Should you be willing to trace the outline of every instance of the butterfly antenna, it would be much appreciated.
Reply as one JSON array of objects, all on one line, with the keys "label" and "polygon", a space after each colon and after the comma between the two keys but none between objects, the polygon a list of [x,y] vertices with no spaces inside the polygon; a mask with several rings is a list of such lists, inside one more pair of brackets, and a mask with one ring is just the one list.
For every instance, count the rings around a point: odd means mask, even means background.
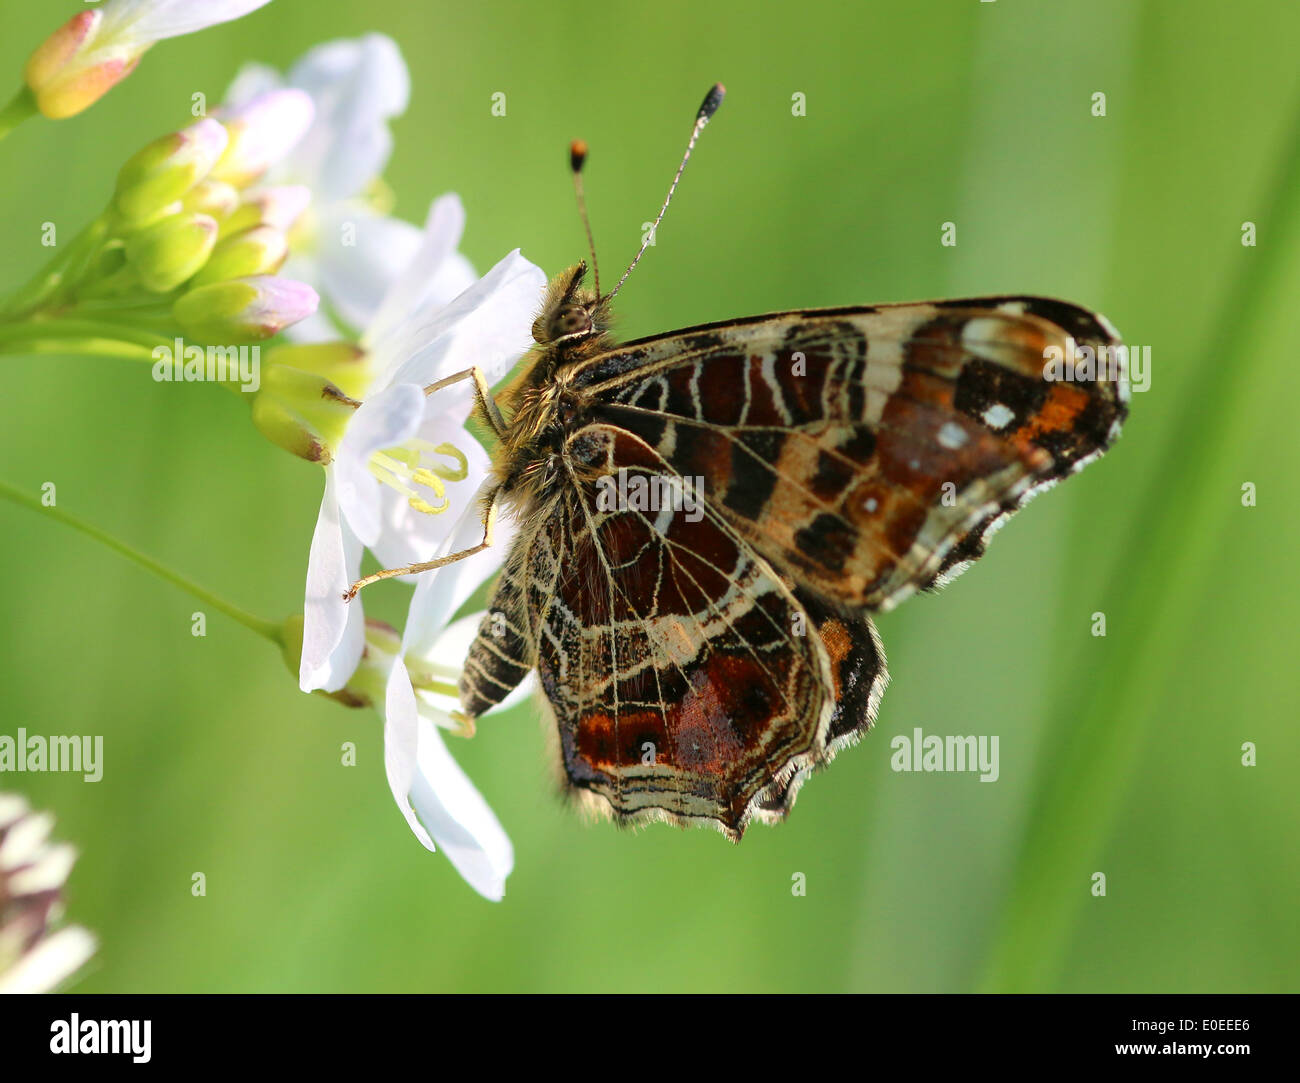
[{"label": "butterfly antenna", "polygon": [[605,300],[613,298],[622,287],[648,247],[654,239],[656,231],[674,194],[691,154],[702,131],[722,103],[725,93],[725,87],[720,83],[716,83],[708,92],[698,111],[692,132],[685,152],[660,210],[645,238],[640,249],[620,280]]},{"label": "butterfly antenna", "polygon": [[587,236],[594,274],[596,295],[600,295],[600,281],[593,236],[585,200],[585,196],[581,172],[588,152],[588,145],[583,140],[573,140],[570,149],[570,162],[578,208]]}]

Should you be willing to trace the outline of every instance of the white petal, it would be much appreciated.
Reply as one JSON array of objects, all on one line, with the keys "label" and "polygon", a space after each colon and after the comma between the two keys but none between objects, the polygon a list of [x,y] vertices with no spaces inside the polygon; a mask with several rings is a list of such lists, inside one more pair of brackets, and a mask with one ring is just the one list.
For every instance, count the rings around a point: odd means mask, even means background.
[{"label": "white petal", "polygon": [[366,547],[373,547],[380,537],[380,483],[369,471],[369,462],[375,452],[399,446],[418,431],[427,401],[422,388],[411,384],[398,384],[367,398],[351,418],[339,447],[336,464],[339,506],[348,524]]},{"label": "white petal", "polygon": [[372,323],[366,327],[365,343],[397,360],[406,359],[399,344],[407,338],[400,333],[410,324],[427,317],[430,306],[429,286],[440,267],[456,250],[464,229],[465,213],[459,197],[448,193],[432,203],[426,219],[421,246],[392,282]]},{"label": "white petal", "polygon": [[[439,641],[448,620],[485,580],[498,570],[508,552],[517,528],[512,518],[498,514],[492,547],[482,552],[441,568],[421,574],[409,607],[403,638],[403,653],[434,659],[438,655]],[[461,514],[455,530],[435,555],[440,556],[476,545],[482,540],[481,500],[489,481]],[[464,660],[462,653],[455,664]]]},{"label": "white petal", "polygon": [[514,856],[511,842],[494,813],[449,752],[436,726],[426,717],[419,721],[418,768],[410,794],[411,801],[439,847],[470,886],[487,899],[497,902],[503,897],[506,879],[513,868]]},{"label": "white petal", "polygon": [[384,753],[386,774],[393,797],[416,837],[428,850],[435,850],[434,843],[412,809],[409,797],[417,769],[419,734],[418,706],[409,675],[401,658],[396,658],[390,672],[386,691],[384,715]]},{"label": "white petal", "polygon": [[81,968],[92,956],[96,948],[96,938],[81,926],[67,926],[45,939],[0,975],[0,994],[42,993],[51,991]]},{"label": "white petal", "polygon": [[101,35],[123,35],[143,43],[186,34],[240,17],[267,4],[271,0],[110,0],[102,8],[104,14]]},{"label": "white petal", "polygon": [[218,165],[220,175],[239,177],[258,175],[272,164],[281,161],[301,139],[311,125],[314,113],[314,105],[309,95],[292,87],[266,91],[233,108],[221,110],[219,119],[228,126],[238,128],[225,157]]},{"label": "white petal", "polygon": [[[484,618],[490,610],[481,610],[467,615],[453,622],[444,629],[432,650],[427,656],[430,661],[460,667],[468,655]],[[537,687],[535,670],[530,670],[520,683],[503,699],[484,713],[484,717],[509,709],[531,696]]]},{"label": "white petal", "polygon": [[311,50],[289,71],[288,82],[310,94],[316,106],[316,122],[293,154],[293,173],[314,188],[321,204],[358,197],[385,168],[393,146],[387,120],[406,111],[410,87],[406,65],[396,44],[383,34],[370,34],[360,39],[327,43]]},{"label": "white petal", "polygon": [[332,205],[321,216],[316,238],[314,255],[319,268],[317,279],[320,289],[347,323],[358,329],[368,328],[373,324],[386,294],[420,250],[424,235],[418,227],[404,221],[379,215],[363,205],[354,203]]},{"label": "white petal", "polygon": [[283,84],[283,79],[277,70],[268,65],[255,62],[247,62],[239,69],[224,95],[222,105],[233,108],[241,106],[263,93],[280,88]]},{"label": "white petal", "polygon": [[345,603],[342,596],[359,575],[361,551],[360,542],[340,517],[333,469],[327,469],[325,490],[310,552],[305,594],[303,648],[300,667],[300,687],[307,692],[320,689],[332,692],[341,689],[351,677],[359,662],[364,648],[364,618],[360,599]]},{"label": "white petal", "polygon": [[490,385],[497,383],[532,344],[531,326],[539,307],[546,282],[544,273],[515,250],[504,258],[481,279],[445,307],[425,319],[416,321],[389,339],[397,342],[396,356],[408,358],[393,377],[394,382],[405,381],[428,383],[475,365],[483,370]]}]

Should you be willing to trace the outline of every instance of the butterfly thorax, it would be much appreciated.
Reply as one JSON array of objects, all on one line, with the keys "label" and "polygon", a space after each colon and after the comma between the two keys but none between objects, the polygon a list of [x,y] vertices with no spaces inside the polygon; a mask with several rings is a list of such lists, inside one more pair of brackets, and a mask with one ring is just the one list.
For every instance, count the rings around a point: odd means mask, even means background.
[{"label": "butterfly thorax", "polygon": [[493,464],[502,494],[524,512],[548,501],[563,483],[562,459],[567,439],[585,423],[589,398],[569,377],[588,359],[612,348],[615,344],[609,332],[609,304],[594,292],[581,287],[587,265],[580,263],[555,276],[532,330],[536,344],[520,375],[502,397],[509,424]]}]

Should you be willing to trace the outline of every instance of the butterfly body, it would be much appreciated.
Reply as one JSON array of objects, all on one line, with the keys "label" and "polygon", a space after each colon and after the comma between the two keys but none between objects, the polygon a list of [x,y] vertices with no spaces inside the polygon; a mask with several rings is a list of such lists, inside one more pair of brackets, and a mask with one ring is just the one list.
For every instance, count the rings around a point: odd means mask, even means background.
[{"label": "butterfly body", "polygon": [[990,534],[1028,499],[1105,451],[1127,412],[1123,367],[1079,381],[1050,381],[1043,363],[1056,350],[1112,356],[1119,339],[1103,319],[1066,302],[1014,297],[787,312],[702,326],[620,345],[609,335],[609,302],[583,287],[584,264],[557,276],[535,325],[532,361],[505,399],[508,422],[494,464],[500,497],[521,524],[464,673],[461,701],[472,717],[498,702],[534,667],[553,720],[566,784],[572,794],[626,822],[652,818],[712,824],[737,840],[751,820],[777,821],[789,811],[802,780],[870,728],[887,680],[884,654],[869,615],[947,581],[980,555]]}]

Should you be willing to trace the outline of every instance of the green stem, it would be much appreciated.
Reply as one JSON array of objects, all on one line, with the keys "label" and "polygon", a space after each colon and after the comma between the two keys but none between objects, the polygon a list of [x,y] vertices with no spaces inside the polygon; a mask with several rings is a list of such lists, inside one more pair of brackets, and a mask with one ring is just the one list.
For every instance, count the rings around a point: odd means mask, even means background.
[{"label": "green stem", "polygon": [[23,316],[57,299],[60,291],[70,282],[75,283],[89,264],[101,250],[110,234],[110,217],[107,211],[86,225],[71,241],[55,254],[41,271],[6,301],[0,310],[8,319]]},{"label": "green stem", "polygon": [[35,115],[38,111],[35,97],[30,88],[24,85],[7,105],[0,112],[0,139],[4,138],[11,131],[24,121]]},{"label": "green stem", "polygon": [[[106,342],[135,347],[142,359],[152,359],[152,351],[158,346],[171,347],[174,342],[158,333],[141,330],[109,320],[43,319],[11,323],[0,323],[0,352],[56,352],[47,347],[49,342],[74,343],[82,340]],[[80,352],[75,348],[70,352]]]},{"label": "green stem", "polygon": [[62,523],[82,533],[164,580],[179,588],[206,605],[226,615],[252,631],[278,645],[282,643],[280,627],[278,623],[257,617],[230,603],[95,526],[54,506],[46,506],[36,497],[0,480],[0,497]]},{"label": "green stem", "polygon": [[1231,449],[1232,421],[1243,395],[1252,388],[1249,332],[1259,321],[1270,290],[1292,253],[1300,187],[1300,110],[1259,222],[1269,241],[1246,254],[1247,264],[1223,302],[1196,378],[1196,388],[1179,417],[1135,520],[1118,551],[1124,555],[1106,595],[1111,629],[1133,629],[1119,648],[1107,654],[1105,678],[1081,679],[1079,667],[1069,666],[1069,684],[1063,684],[1052,716],[1068,722],[1068,735],[1045,764],[1019,853],[1001,925],[981,987],[987,991],[1043,991],[1059,980],[1075,918],[1088,897],[1089,878],[1112,832],[1138,766],[1152,720],[1159,717],[1162,687],[1151,675],[1167,672],[1197,622],[1170,592],[1209,559],[1218,540],[1210,518],[1222,494],[1205,486],[1204,479]]}]

